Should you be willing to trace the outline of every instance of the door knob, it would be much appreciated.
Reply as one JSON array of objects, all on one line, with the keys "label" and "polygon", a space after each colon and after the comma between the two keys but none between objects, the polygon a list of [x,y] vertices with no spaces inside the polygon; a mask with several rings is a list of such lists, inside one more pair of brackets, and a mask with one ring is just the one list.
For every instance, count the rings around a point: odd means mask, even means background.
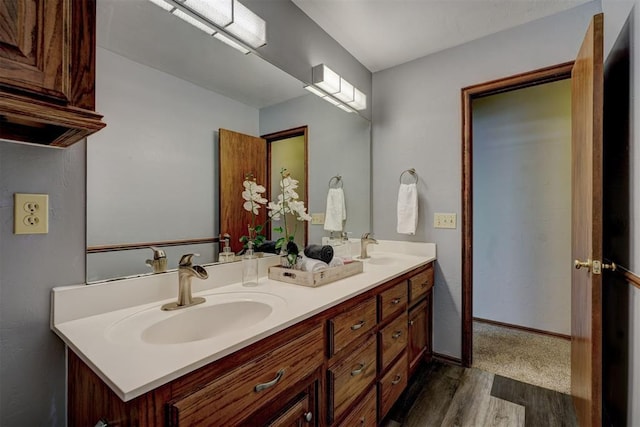
[{"label": "door knob", "polygon": [[592,263],[593,262],[589,259],[586,261],[581,261],[576,259],[575,261],[574,259],[574,267],[577,269],[585,268],[588,270],[590,270]]}]

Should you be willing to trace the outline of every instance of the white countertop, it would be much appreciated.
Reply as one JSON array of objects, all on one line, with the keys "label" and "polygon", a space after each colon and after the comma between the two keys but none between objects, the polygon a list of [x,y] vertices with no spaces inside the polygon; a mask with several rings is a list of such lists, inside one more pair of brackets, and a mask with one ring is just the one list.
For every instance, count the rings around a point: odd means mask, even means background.
[{"label": "white countertop", "polygon": [[380,245],[370,245],[369,250],[373,256],[392,254],[394,262],[382,265],[365,262],[363,273],[316,288],[312,288],[271,280],[266,277],[267,268],[278,261],[277,257],[260,259],[261,276],[257,287],[250,288],[240,285],[240,263],[219,264],[206,267],[210,279],[192,281],[194,296],[204,296],[210,302],[234,292],[251,293],[258,300],[265,298],[276,302],[270,315],[256,324],[232,333],[224,333],[211,338],[177,344],[148,344],[138,337],[113,336],[119,322],[146,310],[157,308],[159,316],[169,316],[176,312],[162,312],[159,307],[164,303],[174,301],[177,293],[177,271],[98,284],[59,287],[52,290],[51,328],[124,402],[132,399],[312,316],[429,262],[436,259],[435,244],[406,242],[380,241]]}]

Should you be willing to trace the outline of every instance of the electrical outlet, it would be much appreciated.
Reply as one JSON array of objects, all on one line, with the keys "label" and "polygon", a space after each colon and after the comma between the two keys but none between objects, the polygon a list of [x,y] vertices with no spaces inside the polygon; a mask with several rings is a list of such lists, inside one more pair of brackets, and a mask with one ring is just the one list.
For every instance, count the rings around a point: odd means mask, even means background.
[{"label": "electrical outlet", "polygon": [[320,225],[324,224],[325,220],[325,214],[323,213],[312,213],[311,216],[312,217],[311,222],[312,225]]},{"label": "electrical outlet", "polygon": [[434,218],[434,228],[440,228],[455,229],[457,226],[457,218],[455,213],[435,213]]},{"label": "electrical outlet", "polygon": [[14,234],[48,234],[48,194],[28,194],[14,193]]}]

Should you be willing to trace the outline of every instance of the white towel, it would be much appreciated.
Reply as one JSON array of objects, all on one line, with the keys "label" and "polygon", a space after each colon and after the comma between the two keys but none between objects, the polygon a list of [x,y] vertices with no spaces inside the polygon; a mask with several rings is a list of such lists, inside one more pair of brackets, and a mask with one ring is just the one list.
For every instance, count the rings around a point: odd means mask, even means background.
[{"label": "white towel", "polygon": [[301,268],[303,271],[312,272],[322,271],[323,270],[329,268],[329,265],[323,261],[305,257],[302,257]]},{"label": "white towel", "polygon": [[327,197],[326,209],[324,226],[324,230],[331,231],[343,231],[343,222],[346,218],[346,208],[343,189],[341,188],[330,188]]},{"label": "white towel", "polygon": [[330,268],[341,266],[345,265],[344,264],[344,262],[342,258],[335,256],[334,256],[330,262],[329,265]]},{"label": "white towel", "polygon": [[397,232],[401,234],[407,234],[414,235],[417,227],[418,219],[418,200],[417,187],[415,183],[407,184],[402,183],[399,188],[397,206]]}]

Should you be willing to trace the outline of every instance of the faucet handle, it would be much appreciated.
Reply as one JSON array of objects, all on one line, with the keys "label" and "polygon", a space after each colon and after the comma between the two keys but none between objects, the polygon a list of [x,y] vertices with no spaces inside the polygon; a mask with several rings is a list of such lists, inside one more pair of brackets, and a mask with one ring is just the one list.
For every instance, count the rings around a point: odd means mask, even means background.
[{"label": "faucet handle", "polygon": [[189,253],[191,254],[186,254],[182,255],[181,260],[180,258],[179,266],[183,267],[187,267],[192,266],[192,257],[196,256],[197,258],[201,255],[197,253]]},{"label": "faucet handle", "polygon": [[165,253],[162,249],[152,246],[148,247],[153,251],[154,259],[155,260],[157,260],[161,258],[166,258],[166,254]]}]

